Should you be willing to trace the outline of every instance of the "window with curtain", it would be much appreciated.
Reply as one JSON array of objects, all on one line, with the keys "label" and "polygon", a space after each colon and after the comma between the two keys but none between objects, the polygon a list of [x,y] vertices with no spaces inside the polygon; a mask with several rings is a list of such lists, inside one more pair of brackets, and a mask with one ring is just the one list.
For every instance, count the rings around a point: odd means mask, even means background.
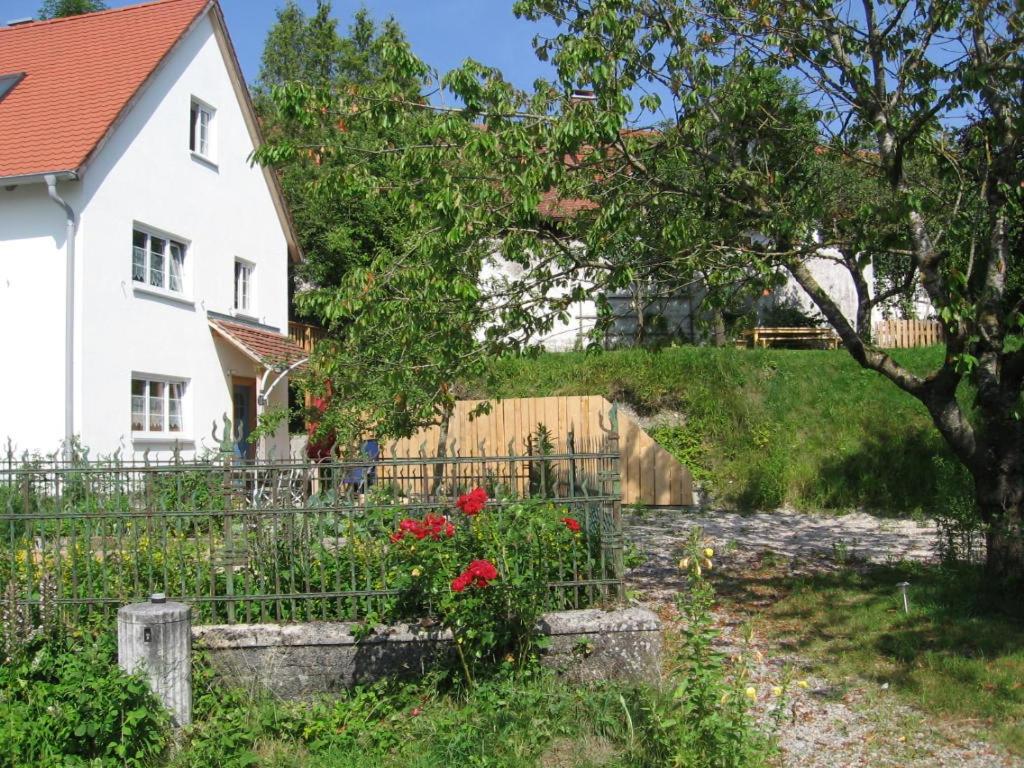
[{"label": "window with curtain", "polygon": [[180,433],[184,431],[183,405],[187,385],[185,381],[144,377],[133,377],[131,383],[131,427],[133,433]]},{"label": "window with curtain", "polygon": [[133,232],[132,263],[132,278],[134,282],[176,293],[185,293],[186,245],[179,241],[150,233],[137,228]]}]

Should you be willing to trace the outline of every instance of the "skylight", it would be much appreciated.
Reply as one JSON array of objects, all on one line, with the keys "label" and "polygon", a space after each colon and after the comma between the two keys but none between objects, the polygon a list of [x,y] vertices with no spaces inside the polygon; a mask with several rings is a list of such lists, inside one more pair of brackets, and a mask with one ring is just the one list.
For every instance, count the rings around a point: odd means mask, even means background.
[{"label": "skylight", "polygon": [[19,83],[26,73],[24,72],[17,72],[19,73],[4,74],[0,75],[0,101]]}]

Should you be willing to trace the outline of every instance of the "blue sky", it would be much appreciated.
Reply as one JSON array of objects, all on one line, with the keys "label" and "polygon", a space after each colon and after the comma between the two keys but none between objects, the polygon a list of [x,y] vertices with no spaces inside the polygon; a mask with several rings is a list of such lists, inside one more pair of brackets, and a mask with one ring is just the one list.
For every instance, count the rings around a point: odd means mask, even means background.
[{"label": "blue sky", "polygon": [[[540,29],[535,24],[515,18],[511,11],[512,0],[365,0],[333,0],[334,13],[344,28],[355,11],[363,4],[379,20],[393,15],[404,29],[416,53],[430,65],[445,73],[469,57],[499,68],[517,86],[528,89],[538,76],[551,77],[551,67],[538,61],[531,47],[532,36]],[[258,74],[260,57],[266,34],[275,19],[275,11],[285,0],[220,0],[246,78],[251,83]],[[35,16],[42,0],[0,0],[0,23],[15,19]],[[113,8],[136,3],[140,0],[106,0],[107,6]],[[315,8],[315,0],[299,0],[299,4],[309,13]]]}]

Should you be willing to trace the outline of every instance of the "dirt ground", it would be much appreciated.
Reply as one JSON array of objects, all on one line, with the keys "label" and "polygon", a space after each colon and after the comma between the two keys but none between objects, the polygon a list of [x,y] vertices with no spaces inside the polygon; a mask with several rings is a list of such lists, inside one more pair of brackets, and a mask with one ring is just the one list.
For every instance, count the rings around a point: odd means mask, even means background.
[{"label": "dirt ground", "polygon": [[[807,689],[790,684],[784,718],[778,733],[782,766],[806,768],[884,768],[900,766],[919,768],[1009,768],[1020,765],[1020,761],[964,729],[940,724],[900,702],[883,687],[868,682],[839,688],[814,672],[814,664],[755,634],[748,639],[743,629],[748,615],[764,607],[756,603],[718,610],[716,617],[721,633],[719,648],[729,654],[742,652],[752,662],[752,683],[759,691],[757,715],[766,728],[771,726],[770,711],[775,705],[769,692],[788,672],[795,680],[807,680]],[[702,526],[707,542],[716,549],[716,568],[724,577],[739,576],[760,566],[767,553],[775,553],[793,575],[835,569],[852,562],[883,563],[904,560],[931,561],[934,557],[935,528],[932,523],[878,518],[861,513],[838,516],[814,516],[787,510],[746,515],[732,513],[659,510],[626,517],[626,536],[645,561],[627,574],[634,599],[671,619],[675,595],[685,582],[677,566],[679,551],[694,526]]]}]

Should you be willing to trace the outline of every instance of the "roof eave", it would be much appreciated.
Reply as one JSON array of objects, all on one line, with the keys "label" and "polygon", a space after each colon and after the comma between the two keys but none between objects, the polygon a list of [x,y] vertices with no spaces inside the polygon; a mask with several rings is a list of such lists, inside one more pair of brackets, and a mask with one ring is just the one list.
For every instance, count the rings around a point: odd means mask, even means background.
[{"label": "roof eave", "polygon": [[210,11],[216,0],[209,0],[182,31],[172,45],[168,49],[128,100],[97,142],[84,157],[80,164],[79,173],[84,172],[92,160],[98,155],[121,124],[126,118],[147,88],[155,80],[157,75],[163,68],[191,31],[197,27],[201,21]]},{"label": "roof eave", "polygon": [[[258,148],[264,140],[252,99],[243,74],[221,10],[218,2],[214,1],[210,15],[214,22],[215,35],[220,43],[230,76],[241,106],[243,115],[254,146]],[[295,225],[276,172],[272,169],[261,165],[261,170],[271,191],[274,206],[279,216],[288,246],[289,255],[293,262],[301,262],[303,258]]]},{"label": "roof eave", "polygon": [[79,172],[76,170],[56,170],[39,173],[4,176],[0,176],[0,186],[9,187],[40,183],[46,183],[46,176],[53,176],[59,181],[71,181],[79,179]]}]

